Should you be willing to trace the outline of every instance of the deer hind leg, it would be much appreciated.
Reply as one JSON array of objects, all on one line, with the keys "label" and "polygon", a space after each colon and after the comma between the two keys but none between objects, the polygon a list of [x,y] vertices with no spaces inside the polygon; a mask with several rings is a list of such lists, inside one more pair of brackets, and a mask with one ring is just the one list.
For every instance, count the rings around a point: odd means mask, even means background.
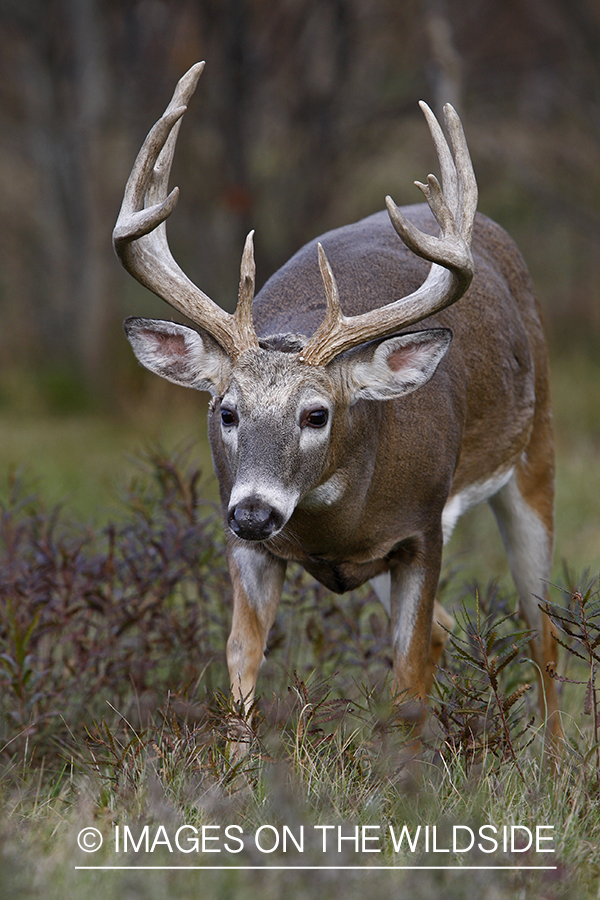
[{"label": "deer hind leg", "polygon": [[539,597],[544,598],[547,592],[551,567],[553,543],[553,466],[550,442],[538,453],[533,439],[526,454],[522,456],[507,484],[489,501],[497,521],[508,556],[511,572],[519,596],[520,610],[529,628],[537,632],[530,644],[532,656],[537,668],[540,709],[551,736],[558,737],[562,735],[556,687],[549,673],[548,664],[556,661],[558,647],[554,638],[554,630],[548,618],[539,609]]},{"label": "deer hind leg", "polygon": [[[401,780],[409,784],[420,780],[421,731],[425,719],[430,655],[430,646],[435,599],[441,563],[442,542],[441,527],[431,533],[417,536],[398,550],[389,572],[389,592],[382,597],[383,601],[389,598],[391,635],[393,652],[393,686],[397,711],[405,726],[402,744],[398,751],[398,763]],[[375,585],[379,595],[386,579],[379,578]],[[436,632],[435,659],[439,657],[439,637]]]}]

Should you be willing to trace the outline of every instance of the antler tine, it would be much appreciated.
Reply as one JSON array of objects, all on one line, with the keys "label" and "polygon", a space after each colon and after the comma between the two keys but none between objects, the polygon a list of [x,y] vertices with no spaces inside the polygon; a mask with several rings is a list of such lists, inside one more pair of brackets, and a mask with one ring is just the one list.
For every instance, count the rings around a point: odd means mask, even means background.
[{"label": "antler tine", "polygon": [[[155,195],[158,200],[167,194],[169,179],[182,117],[180,117],[175,123],[168,136],[153,169],[147,191],[147,202],[151,203]],[[168,116],[173,112],[179,109],[186,111],[188,103],[196,88],[200,76],[205,66],[204,61],[196,64],[181,78],[176,86],[173,96],[163,115]]]},{"label": "antler tine", "polygon": [[179,190],[176,186],[170,194],[160,198],[156,195],[156,203],[151,206],[145,206],[146,192],[159,154],[170,132],[186,111],[185,106],[167,113],[155,124],[147,136],[135,162],[125,188],[122,206],[113,233],[113,245],[118,256],[126,264],[122,257],[128,243],[148,234],[160,225],[173,212],[178,200]]},{"label": "antler tine", "polygon": [[318,261],[326,295],[326,311],[325,316],[321,324],[302,351],[301,360],[310,364],[322,364],[318,361],[326,354],[333,353],[332,359],[340,351],[334,352],[338,342],[345,333],[344,329],[349,320],[343,315],[339,300],[339,293],[333,272],[321,243],[318,242]]},{"label": "antler tine", "polygon": [[476,213],[478,197],[478,187],[462,123],[456,111],[451,104],[445,104],[444,111],[446,126],[450,137],[458,180],[459,195],[458,202],[458,217],[462,235],[465,241],[470,245],[471,236]]},{"label": "antler tine", "polygon": [[118,256],[125,267],[138,281],[205,330],[235,359],[245,350],[258,345],[252,322],[251,306],[254,292],[244,292],[244,310],[238,315],[231,315],[217,305],[186,276],[172,257],[166,234],[166,220],[175,208],[179,193],[176,187],[168,194],[168,184],[181,120],[204,67],[202,62],[193,66],[180,80],[165,112],[149,133],[137,157],[125,189],[123,202],[113,234],[113,245]]},{"label": "antler tine", "polygon": [[328,307],[324,321],[302,350],[302,357],[307,364],[326,365],[339,354],[370,340],[386,336],[428,317],[457,301],[468,288],[473,276],[473,262],[470,250],[470,243],[477,202],[477,187],[466,141],[460,120],[453,108],[447,104],[445,114],[452,152],[435,117],[427,105],[422,103],[422,107],[438,154],[444,190],[434,175],[428,175],[427,184],[416,183],[423,193],[433,214],[441,227],[441,237],[435,237],[419,231],[404,215],[388,195],[386,202],[391,221],[399,236],[414,253],[434,263],[425,281],[416,291],[383,307],[358,316],[344,317],[340,311],[335,317],[329,314],[330,300],[326,274],[321,270],[328,299]]},{"label": "antler tine", "polygon": [[182,118],[204,67],[204,62],[200,62],[191,68],[178,82],[172,98],[163,115],[149,132],[136,159],[125,188],[123,202],[113,234],[113,243],[119,256],[127,244],[149,233],[165,221],[175,207],[180,192],[177,187],[167,196],[168,181],[172,164],[176,142]]},{"label": "antler tine", "polygon": [[338,323],[343,323],[344,319],[339,300],[339,293],[333,272],[325,252],[321,243],[319,241],[318,246],[318,256],[319,266],[325,289],[327,301],[326,313],[323,325],[328,327],[332,327]]},{"label": "antler tine", "polygon": [[442,129],[436,117],[427,103],[419,100],[419,106],[424,115],[435,147],[441,174],[441,183],[445,200],[452,213],[456,215],[459,198],[458,179],[457,169],[453,155],[449,147]]},{"label": "antler tine", "polygon": [[462,125],[456,112],[450,104],[444,106],[445,119],[452,146],[452,152],[438,122],[428,105],[421,100],[420,106],[425,116],[436,150],[441,171],[443,190],[434,175],[429,175],[427,185],[415,182],[426,198],[431,210],[442,230],[441,238],[423,234],[406,219],[390,197],[385,197],[390,218],[398,234],[413,252],[432,262],[454,269],[461,279],[464,266],[469,264],[470,256],[469,249],[477,203],[477,185]]},{"label": "antler tine", "polygon": [[240,281],[238,295],[238,302],[234,317],[237,331],[243,338],[247,347],[258,347],[258,340],[254,329],[252,313],[255,285],[255,267],[253,243],[254,230],[251,230],[247,236],[242,257],[240,272]]}]

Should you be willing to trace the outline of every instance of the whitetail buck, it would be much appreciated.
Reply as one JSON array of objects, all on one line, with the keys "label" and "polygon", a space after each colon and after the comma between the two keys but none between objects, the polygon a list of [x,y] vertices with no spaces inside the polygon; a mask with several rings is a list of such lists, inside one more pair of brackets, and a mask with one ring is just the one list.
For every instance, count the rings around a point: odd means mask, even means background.
[{"label": "whitetail buck", "polygon": [[234,590],[233,623],[226,650],[233,695],[247,704],[252,700],[267,637],[280,599],[288,560],[297,561],[327,588],[343,593],[370,580],[390,612],[395,687],[421,709],[446,633],[437,623],[446,615],[435,599],[444,544],[462,512],[487,499],[498,521],[527,624],[536,633],[530,644],[551,729],[559,734],[557,699],[545,666],[556,656],[549,622],[540,612],[536,595],[546,591],[553,545],[553,448],[546,348],[531,280],[518,249],[502,228],[476,212],[477,188],[460,120],[451,107],[444,109],[450,147],[430,109],[422,105],[439,158],[443,189],[433,175],[421,188],[428,203],[399,209],[388,196],[386,211],[328,233],[305,246],[267,282],[254,301],[252,232],[244,248],[236,314],[227,314],[187,278],[170,255],[164,222],[177,204],[177,188],[168,194],[168,182],[180,121],[204,65],[197,64],[182,78],[164,115],[151,130],[134,165],[114,234],[115,250],[129,273],[196,324],[199,331],[171,322],[129,318],[124,326],[141,364],[177,384],[210,392],[209,433],[228,534],[228,562]]}]

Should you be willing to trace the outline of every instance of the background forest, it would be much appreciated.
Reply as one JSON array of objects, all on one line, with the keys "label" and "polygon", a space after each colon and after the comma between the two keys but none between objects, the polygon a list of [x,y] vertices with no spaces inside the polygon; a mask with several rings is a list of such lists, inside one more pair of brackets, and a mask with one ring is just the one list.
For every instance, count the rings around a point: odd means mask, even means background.
[{"label": "background forest", "polygon": [[497,219],[517,238],[539,289],[551,338],[559,351],[575,342],[580,353],[596,349],[600,330],[600,11],[594,0],[475,0],[463,4],[434,0],[128,0],[0,0],[0,378],[3,404],[24,402],[10,392],[15,371],[34,373],[49,402],[61,407],[92,400],[118,405],[118,384],[132,391],[140,382],[119,326],[125,313],[171,314],[119,270],[109,240],[129,169],[145,133],[164,108],[178,77],[200,57],[208,64],[185,122],[172,180],[182,188],[182,199],[169,227],[173,249],[183,268],[215,301],[230,307],[236,295],[240,254],[246,232],[255,227],[259,285],[309,237],[382,208],[385,192],[399,203],[419,201],[412,183],[436,164],[416,100],[423,98],[438,108],[448,98],[457,106],[464,120],[480,186],[480,210]]},{"label": "background forest", "polygon": [[[95,824],[106,839],[99,862],[115,863],[108,846],[116,824],[242,823],[247,832],[266,822],[513,822],[555,825],[555,868],[541,873],[381,873],[368,886],[374,900],[404,888],[414,898],[597,897],[600,878],[600,697],[598,684],[600,523],[600,4],[593,0],[0,0],[0,898],[189,898],[197,887],[214,897],[339,897],[341,881],[330,873],[196,873],[81,873],[74,867],[87,860],[76,844],[81,827]],[[438,166],[417,101],[425,98],[437,111],[449,99],[462,116],[480,188],[480,209],[512,233],[527,260],[538,290],[550,344],[557,453],[556,562],[550,594],[580,637],[564,641],[557,669],[567,741],[555,769],[545,768],[543,729],[525,685],[537,675],[519,660],[523,643],[508,580],[505,555],[488,509],[464,518],[448,548],[440,591],[459,621],[445,688],[441,688],[422,792],[405,793],[398,775],[395,744],[403,739],[384,687],[389,668],[389,629],[384,613],[366,589],[340,598],[292,571],[261,675],[258,725],[242,780],[228,755],[226,737],[237,715],[225,696],[224,646],[229,626],[230,591],[203,422],[206,396],[172,386],[139,368],[121,330],[125,315],[176,316],[120,268],[110,242],[125,183],[144,136],[166,107],[178,78],[200,58],[208,63],[181,129],[172,178],[182,195],[168,226],[172,252],[186,273],[216,302],[233,309],[244,237],[254,227],[258,287],[307,239],[381,209],[387,192],[400,204],[420,201],[413,183]],[[364,898],[362,871],[345,881],[344,896]],[[492,676],[482,682],[477,640]]]}]

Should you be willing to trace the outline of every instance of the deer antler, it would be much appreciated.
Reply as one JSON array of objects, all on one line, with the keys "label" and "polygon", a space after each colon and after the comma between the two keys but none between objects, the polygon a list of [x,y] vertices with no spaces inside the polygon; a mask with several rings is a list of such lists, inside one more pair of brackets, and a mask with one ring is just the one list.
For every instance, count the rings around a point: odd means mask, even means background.
[{"label": "deer antler", "polygon": [[341,311],[335,279],[323,248],[319,244],[319,262],[327,299],[325,319],[301,351],[304,362],[311,365],[326,365],[341,353],[375,338],[387,336],[406,326],[414,324],[456,302],[468,289],[474,270],[470,247],[473,225],[477,204],[477,186],[462,125],[456,111],[448,104],[443,108],[452,151],[448,145],[438,121],[428,106],[421,102],[437,153],[441,169],[443,189],[435,176],[429,174],[427,184],[416,183],[424,194],[431,210],[441,228],[441,237],[433,237],[420,231],[408,221],[390,197],[385,198],[391,221],[399,236],[415,254],[434,263],[425,281],[416,291],[381,308],[353,317],[345,317]]},{"label": "deer antler", "polygon": [[113,246],[123,265],[137,280],[209,333],[234,360],[245,350],[259,345],[251,318],[254,289],[253,231],[248,235],[243,253],[238,304],[234,316],[223,310],[189,280],[172,257],[166,235],[166,220],[175,208],[179,193],[178,187],[168,193],[168,182],[181,120],[204,67],[204,61],[193,66],[179,81],[169,104],[163,115],[150,131],[137,157],[125,189],[123,203],[113,233]]}]

